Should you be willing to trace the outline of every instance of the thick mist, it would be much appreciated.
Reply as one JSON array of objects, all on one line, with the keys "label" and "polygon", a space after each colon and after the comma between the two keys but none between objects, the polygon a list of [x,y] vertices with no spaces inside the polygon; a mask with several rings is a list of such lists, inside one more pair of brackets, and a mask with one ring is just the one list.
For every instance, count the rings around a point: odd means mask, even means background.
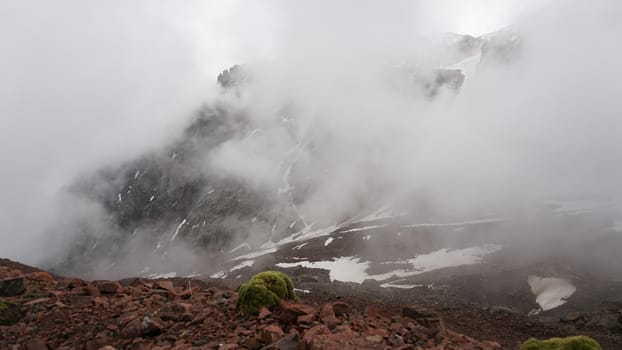
[{"label": "thick mist", "polygon": [[[622,28],[614,16],[622,7],[615,1],[562,1],[533,2],[465,1],[335,2],[185,2],[183,6],[169,2],[110,2],[96,7],[77,1],[4,3],[1,7],[0,113],[4,127],[0,131],[2,201],[0,207],[3,240],[0,255],[30,263],[51,259],[83,232],[105,236],[120,234],[101,205],[68,194],[64,189],[82,175],[126,162],[175,141],[201,104],[218,104],[248,117],[254,131],[246,137],[235,137],[204,153],[193,171],[207,170],[240,180],[259,191],[282,195],[294,187],[305,192],[297,201],[298,214],[317,228],[330,226],[413,196],[443,216],[467,217],[522,212],[550,198],[596,195],[620,196],[617,180],[622,174],[622,120],[616,93],[622,52],[615,44]],[[520,39],[520,47],[508,61],[485,60],[476,53],[462,57],[446,47],[446,31],[480,36],[503,28]],[[412,83],[413,73],[446,68],[462,68],[466,78],[458,92],[443,87],[431,97]],[[242,62],[249,80],[234,89],[219,89],[214,82],[218,71]],[[170,264],[192,264],[193,256],[181,245],[178,260]],[[133,271],[144,263],[125,258],[116,261]],[[235,222],[241,237],[253,236],[255,230]],[[135,253],[134,260],[143,260],[146,253]],[[140,242],[127,250],[142,251]]]},{"label": "thick mist", "polygon": [[[417,13],[417,7],[407,4],[389,9],[360,6],[355,14],[337,5],[323,15],[322,25],[318,26],[306,16],[322,9],[315,6],[288,11],[283,23],[288,26],[277,43],[277,59],[248,68],[253,79],[234,102],[246,109],[262,131],[251,140],[234,140],[225,145],[212,164],[231,174],[265,182],[278,182],[284,172],[277,164],[290,152],[296,152],[312,178],[314,193],[300,206],[306,214],[325,225],[355,214],[358,205],[368,209],[382,206],[391,198],[415,191],[425,191],[440,211],[503,212],[531,206],[547,198],[619,194],[617,182],[621,169],[619,132],[622,122],[617,113],[616,84],[620,54],[612,45],[621,28],[607,17],[619,6],[612,2],[593,4],[553,2],[516,18],[512,29],[520,39],[521,45],[512,62],[481,62],[467,78],[459,94],[446,91],[432,101],[418,97],[417,92],[405,89],[407,77],[397,77],[397,82],[387,79],[392,68],[405,66],[424,67],[430,62],[443,61],[444,53],[431,47],[425,15],[404,18],[403,13]],[[294,106],[289,114],[295,122],[289,133],[278,133],[284,123],[273,115],[286,103]],[[311,148],[299,147],[306,142],[318,142]],[[384,18],[392,18],[391,24],[384,26]]]}]

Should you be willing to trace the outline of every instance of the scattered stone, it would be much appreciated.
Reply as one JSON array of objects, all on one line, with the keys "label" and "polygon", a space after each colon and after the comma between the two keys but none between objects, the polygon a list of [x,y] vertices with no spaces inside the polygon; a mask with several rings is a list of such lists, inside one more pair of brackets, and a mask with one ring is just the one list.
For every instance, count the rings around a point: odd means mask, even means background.
[{"label": "scattered stone", "polygon": [[32,278],[32,279],[51,283],[55,282],[54,278],[50,273],[42,271],[37,271],[39,272],[34,272],[28,275]]},{"label": "scattered stone", "polygon": [[39,337],[34,337],[25,343],[25,346],[26,350],[48,350],[48,348],[44,340]]},{"label": "scattered stone", "polygon": [[298,350],[299,344],[300,339],[298,333],[292,333],[282,338],[276,342],[272,344],[267,345],[261,348],[261,350]]},{"label": "scattered stone", "polygon": [[0,326],[7,326],[15,324],[22,316],[21,312],[18,305],[12,302],[4,301],[0,298]]},{"label": "scattered stone", "polygon": [[368,336],[367,335],[366,340],[373,343],[379,344],[383,342],[383,338],[381,336],[375,335],[371,335],[373,336]]},{"label": "scattered stone", "polygon": [[120,291],[122,287],[121,287],[119,283],[115,282],[104,282],[99,284],[99,289],[100,293],[105,294],[114,294]]},{"label": "scattered stone", "polygon": [[266,318],[272,314],[272,313],[268,308],[264,306],[259,310],[258,319],[261,320]]},{"label": "scattered stone", "polygon": [[7,278],[0,281],[0,297],[11,297],[19,295],[25,292],[25,288],[24,277],[17,277],[15,278]]},{"label": "scattered stone", "polygon": [[435,312],[423,307],[415,306],[408,306],[402,308],[402,316],[411,318],[412,319],[416,320],[424,318],[433,317],[438,317],[438,316]]},{"label": "scattered stone", "polygon": [[281,307],[282,309],[280,317],[281,321],[287,323],[292,323],[296,322],[299,316],[304,315],[310,314],[314,314],[316,311],[312,306],[300,303],[283,300],[281,303]]},{"label": "scattered stone", "polygon": [[[481,342],[446,328],[441,319],[434,313],[419,307],[403,308],[404,317],[395,315],[391,309],[377,303],[370,303],[363,312],[341,301],[316,305],[311,305],[298,301],[284,301],[272,312],[266,308],[260,309],[257,316],[241,313],[236,308],[236,292],[224,287],[205,287],[187,288],[188,298],[182,301],[178,293],[173,300],[169,296],[182,288],[174,287],[171,280],[153,281],[137,279],[120,282],[104,281],[89,283],[79,279],[60,279],[52,281],[42,273],[40,277],[30,274],[25,276],[26,281],[40,278],[28,287],[29,295],[12,297],[8,300],[0,299],[0,321],[10,318],[0,329],[0,347],[19,350],[76,349],[94,350],[139,349],[163,350],[168,349],[187,350],[203,348],[208,349],[288,350],[301,349],[309,350],[332,349],[444,349],[487,350],[500,348],[499,344],[492,342]],[[600,318],[598,324],[614,325],[610,318]],[[0,269],[4,277],[17,272]],[[577,320],[597,320],[583,317]]]},{"label": "scattered stone", "polygon": [[332,304],[332,308],[335,316],[339,317],[340,316],[346,315],[349,311],[349,305],[343,302],[335,302]]},{"label": "scattered stone", "polygon": [[322,306],[319,317],[321,320],[321,322],[325,324],[329,329],[333,329],[338,325],[339,321],[335,316],[332,305],[328,304],[323,306]]},{"label": "scattered stone", "polygon": [[283,337],[285,335],[282,329],[277,325],[270,325],[268,326],[262,330],[261,335],[261,339],[264,344],[271,344],[277,341]]}]

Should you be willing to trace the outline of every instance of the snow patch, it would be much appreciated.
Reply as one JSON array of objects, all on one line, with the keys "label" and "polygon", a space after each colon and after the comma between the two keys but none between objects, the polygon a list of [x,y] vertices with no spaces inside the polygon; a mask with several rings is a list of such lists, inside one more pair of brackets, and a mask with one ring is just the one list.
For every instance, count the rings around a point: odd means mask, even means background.
[{"label": "snow patch", "polygon": [[231,252],[229,253],[233,253],[243,248],[246,248],[247,250],[251,250],[251,246],[247,243],[243,243],[229,251]]},{"label": "snow patch", "polygon": [[248,260],[240,263],[229,270],[229,272],[233,272],[233,271],[241,269],[247,267],[252,267],[254,264],[254,260]]},{"label": "snow patch", "polygon": [[306,242],[301,244],[300,244],[293,247],[292,250],[299,250],[308,244],[308,242]]},{"label": "snow patch", "polygon": [[235,257],[233,260],[252,259],[261,256],[276,252],[277,251],[277,247],[272,247],[264,249],[258,251],[247,254],[240,256]]},{"label": "snow patch", "polygon": [[528,315],[536,315],[542,311],[546,311],[563,305],[574,293],[576,291],[576,287],[566,279],[549,277],[544,278],[534,275],[530,275],[527,280],[532,292],[536,298],[536,302],[540,305],[540,308],[532,310]]},{"label": "snow patch", "polygon": [[213,279],[221,278],[225,278],[229,275],[224,271],[220,271],[215,273],[211,275],[210,274],[210,278],[215,278]]},{"label": "snow patch", "polygon": [[413,224],[401,226],[403,228],[409,228],[430,227],[436,227],[459,226],[479,224],[485,223],[489,223],[502,222],[506,220],[505,218],[485,218],[487,219],[482,219],[463,221],[459,222],[441,223],[427,223]]},{"label": "snow patch", "polygon": [[178,234],[181,227],[187,223],[187,219],[184,219],[178,226],[175,231],[172,237],[171,236],[171,241],[173,241],[176,237]]},{"label": "snow patch", "polygon": [[339,231],[339,233],[346,233],[357,232],[362,231],[375,229],[385,227],[388,225],[384,224],[382,225],[374,225],[356,228],[346,230],[342,231]]},{"label": "snow patch", "polygon": [[320,261],[314,262],[304,261],[293,263],[279,263],[275,265],[284,268],[289,268],[299,266],[310,268],[316,268],[329,270],[330,280],[332,281],[337,280],[347,282],[351,282],[362,283],[368,276],[366,271],[369,266],[369,262],[361,262],[359,257],[342,257],[335,259],[332,261]]},{"label": "snow patch", "polygon": [[330,244],[334,241],[334,238],[330,237],[324,242],[324,246],[328,246]]},{"label": "snow patch", "polygon": [[411,285],[406,285],[390,283],[389,281],[389,283],[385,283],[380,285],[380,287],[387,288],[409,289],[411,289],[417,287],[423,287],[423,285],[417,285],[419,284]]},{"label": "snow patch", "polygon": [[480,263],[483,257],[502,248],[502,246],[491,244],[488,245],[453,250],[443,249],[427,254],[421,254],[411,259],[386,263],[390,263],[411,264],[410,268],[396,270],[382,274],[371,275],[367,273],[370,263],[354,256],[337,258],[330,261],[303,261],[291,263],[279,263],[275,265],[284,268],[290,268],[298,266],[310,268],[328,269],[331,281],[337,280],[345,282],[350,282],[361,283],[366,279],[373,279],[379,281],[383,281],[395,277],[401,278],[408,277],[443,268],[475,264]]},{"label": "snow patch", "polygon": [[171,272],[167,273],[154,273],[146,276],[147,278],[152,279],[160,279],[173,278],[177,276],[177,273],[175,272]]}]

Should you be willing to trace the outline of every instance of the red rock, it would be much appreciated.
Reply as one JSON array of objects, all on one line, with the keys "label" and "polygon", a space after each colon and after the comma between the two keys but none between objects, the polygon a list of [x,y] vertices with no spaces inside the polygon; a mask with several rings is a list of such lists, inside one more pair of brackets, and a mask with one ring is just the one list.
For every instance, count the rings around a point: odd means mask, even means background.
[{"label": "red rock", "polygon": [[445,326],[442,320],[442,319],[438,318],[426,318],[421,320],[422,325],[429,329],[431,334],[434,335],[438,333],[446,332],[445,331]]},{"label": "red rock", "polygon": [[121,285],[117,282],[102,282],[98,284],[98,288],[101,294],[113,294],[117,293],[122,289]]},{"label": "red rock", "polygon": [[349,311],[349,305],[343,302],[334,302],[332,305],[333,311],[336,317],[337,316],[338,317],[347,314]]},{"label": "red rock", "polygon": [[316,317],[312,314],[306,314],[308,315],[303,315],[299,316],[296,323],[300,325],[304,324],[305,325],[311,324],[314,322],[315,318]]},{"label": "red rock", "polygon": [[373,328],[375,329],[370,329],[366,332],[368,332],[368,334],[382,336],[380,337],[386,338],[389,336],[389,332],[386,329],[382,328]]},{"label": "red rock", "polygon": [[274,325],[269,325],[262,330],[261,333],[261,339],[264,344],[271,344],[275,342],[281,338],[285,335],[283,331],[279,325],[273,324]]},{"label": "red rock", "polygon": [[222,350],[233,350],[238,348],[238,344],[236,343],[227,343],[222,345],[217,349]]},{"label": "red rock", "polygon": [[146,336],[156,335],[162,332],[166,327],[163,321],[159,317],[148,315],[146,315],[135,319],[129,322],[121,331],[121,335],[126,338],[130,338]]},{"label": "red rock", "polygon": [[101,294],[99,288],[93,285],[90,284],[84,287],[83,288],[83,294],[93,296],[100,296]]},{"label": "red rock", "polygon": [[97,296],[98,297],[94,297],[93,300],[94,305],[97,306],[108,305],[109,303],[107,299]]},{"label": "red rock", "polygon": [[134,311],[130,312],[128,312],[120,316],[117,320],[117,325],[121,327],[123,327],[133,320],[137,319],[140,315],[138,312]]},{"label": "red rock", "polygon": [[374,343],[379,344],[383,342],[383,338],[381,336],[375,335],[369,335],[371,336],[366,336],[365,339],[370,342]]},{"label": "red rock", "polygon": [[50,283],[55,282],[55,280],[51,274],[47,272],[41,271],[37,271],[39,272],[34,272],[28,275],[33,279],[41,281],[50,282]]},{"label": "red rock", "polygon": [[25,305],[33,305],[47,302],[51,300],[50,298],[39,298],[30,301],[24,304]]},{"label": "red rock", "polygon": [[272,314],[267,307],[265,307],[265,306],[261,308],[258,315],[258,319],[260,320],[264,319]]},{"label": "red rock", "polygon": [[93,298],[90,296],[74,295],[70,295],[69,300],[72,306],[78,307],[82,307],[87,306],[91,304]]},{"label": "red rock", "polygon": [[417,306],[408,306],[402,308],[402,314],[404,317],[408,317],[414,320],[417,320],[423,318],[434,317],[438,317],[438,314],[435,312],[426,308]]},{"label": "red rock", "polygon": [[299,341],[300,339],[298,333],[291,333],[278,340],[277,342],[273,343],[261,348],[261,350],[299,350]]},{"label": "red rock", "polygon": [[316,310],[312,306],[305,304],[288,301],[283,300],[281,303],[281,307],[282,309],[280,317],[281,321],[288,323],[293,323],[297,321],[298,316],[309,314],[315,314]]},{"label": "red rock", "polygon": [[157,281],[157,287],[168,291],[175,291],[175,288],[172,281],[168,280]]},{"label": "red rock", "polygon": [[320,311],[319,317],[322,323],[323,323],[328,326],[329,329],[333,329],[338,325],[339,321],[335,316],[332,306],[333,305],[326,304],[328,305],[323,305]]},{"label": "red rock", "polygon": [[48,350],[48,348],[45,342],[42,338],[38,337],[34,337],[28,341],[24,344],[26,350]]},{"label": "red rock", "polygon": [[70,281],[69,281],[67,286],[68,286],[69,289],[74,289],[78,287],[83,287],[87,285],[87,281],[86,283],[84,280],[77,278],[75,278]]}]

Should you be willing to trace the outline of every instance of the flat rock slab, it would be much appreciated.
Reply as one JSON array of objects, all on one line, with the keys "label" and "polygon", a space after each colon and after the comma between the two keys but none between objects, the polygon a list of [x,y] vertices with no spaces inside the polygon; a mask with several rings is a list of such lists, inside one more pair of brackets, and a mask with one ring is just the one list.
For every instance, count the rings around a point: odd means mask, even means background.
[{"label": "flat rock slab", "polygon": [[16,296],[21,294],[25,292],[25,287],[24,278],[20,277],[16,278],[10,278],[4,279],[0,281],[0,296],[5,297],[11,297]]}]

